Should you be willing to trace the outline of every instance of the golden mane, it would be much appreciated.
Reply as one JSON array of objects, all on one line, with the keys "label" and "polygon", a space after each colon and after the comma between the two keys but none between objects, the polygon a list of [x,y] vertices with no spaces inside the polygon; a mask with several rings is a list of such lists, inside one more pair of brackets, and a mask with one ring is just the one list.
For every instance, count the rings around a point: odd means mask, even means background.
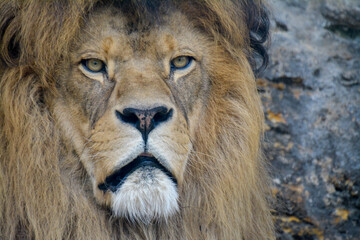
[{"label": "golden mane", "polygon": [[[53,106],[49,105],[49,100],[57,94],[55,77],[57,63],[69,53],[71,45],[76,39],[87,15],[100,4],[112,4],[116,7],[127,7],[130,15],[141,20],[145,11],[150,22],[159,1],[83,1],[37,1],[33,0],[17,1],[6,0],[0,3],[0,196],[0,239],[197,239],[274,239],[272,222],[267,199],[270,195],[268,181],[260,146],[263,128],[263,114],[250,64],[256,69],[252,54],[257,52],[266,61],[266,54],[262,45],[267,38],[268,24],[263,4],[259,1],[244,0],[238,1],[173,1],[175,5],[191,19],[198,28],[207,33],[222,46],[218,51],[225,51],[217,66],[211,66],[210,76],[212,85],[206,110],[207,118],[198,131],[193,151],[189,160],[180,197],[181,207],[180,214],[166,221],[147,226],[113,218],[107,210],[98,206],[92,197],[85,171],[73,151],[73,147],[62,140],[62,135],[53,117]],[[229,75],[229,69],[241,69]],[[232,59],[224,58],[230,54]]]}]

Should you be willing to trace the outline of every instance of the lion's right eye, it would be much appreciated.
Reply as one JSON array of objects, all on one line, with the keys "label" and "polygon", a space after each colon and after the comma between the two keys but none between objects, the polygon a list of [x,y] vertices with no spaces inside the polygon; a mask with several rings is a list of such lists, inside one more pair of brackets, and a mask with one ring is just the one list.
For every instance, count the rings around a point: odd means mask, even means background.
[{"label": "lion's right eye", "polygon": [[193,58],[189,56],[180,56],[171,60],[170,65],[173,70],[181,70],[187,68],[192,62]]},{"label": "lion's right eye", "polygon": [[95,73],[107,71],[105,70],[105,66],[106,66],[104,62],[98,59],[94,58],[90,59],[83,59],[81,62],[81,63],[85,70],[90,71],[88,72]]}]

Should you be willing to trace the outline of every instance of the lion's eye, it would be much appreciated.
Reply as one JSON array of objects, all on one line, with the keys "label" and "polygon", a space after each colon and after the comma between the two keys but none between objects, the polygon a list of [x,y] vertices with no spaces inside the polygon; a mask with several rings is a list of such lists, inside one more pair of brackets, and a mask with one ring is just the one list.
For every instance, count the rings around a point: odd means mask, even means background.
[{"label": "lion's eye", "polygon": [[187,68],[190,64],[192,62],[193,58],[188,56],[181,56],[174,58],[171,62],[171,68],[176,70],[179,69],[183,69]]},{"label": "lion's eye", "polygon": [[91,59],[85,59],[81,61],[81,63],[84,67],[87,70],[91,72],[96,73],[105,71],[105,63],[102,61],[98,59],[93,58]]}]

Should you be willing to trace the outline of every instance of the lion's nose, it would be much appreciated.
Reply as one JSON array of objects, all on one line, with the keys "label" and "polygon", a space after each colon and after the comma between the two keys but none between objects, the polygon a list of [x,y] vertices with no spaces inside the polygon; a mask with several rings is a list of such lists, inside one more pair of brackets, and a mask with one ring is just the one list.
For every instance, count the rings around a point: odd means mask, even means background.
[{"label": "lion's nose", "polygon": [[151,109],[146,109],[144,110],[132,108],[125,108],[122,112],[116,111],[117,118],[123,122],[131,125],[138,129],[142,134],[144,141],[147,142],[148,134],[161,123],[168,121],[172,117],[173,110],[163,106],[159,106]]}]

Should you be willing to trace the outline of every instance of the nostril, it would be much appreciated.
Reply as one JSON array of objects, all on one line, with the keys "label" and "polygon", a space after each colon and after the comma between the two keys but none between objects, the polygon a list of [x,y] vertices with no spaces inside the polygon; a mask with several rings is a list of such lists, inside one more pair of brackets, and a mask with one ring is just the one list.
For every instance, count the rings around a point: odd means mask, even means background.
[{"label": "nostril", "polygon": [[173,113],[173,109],[168,110],[168,109],[164,107],[164,108],[159,109],[157,113],[155,114],[153,118],[154,124],[156,124],[167,121],[169,119],[170,119]]},{"label": "nostril", "polygon": [[136,125],[139,120],[137,115],[134,110],[135,109],[125,108],[122,113],[118,111],[116,111],[116,116],[122,121],[126,123],[133,124],[131,125]]}]

